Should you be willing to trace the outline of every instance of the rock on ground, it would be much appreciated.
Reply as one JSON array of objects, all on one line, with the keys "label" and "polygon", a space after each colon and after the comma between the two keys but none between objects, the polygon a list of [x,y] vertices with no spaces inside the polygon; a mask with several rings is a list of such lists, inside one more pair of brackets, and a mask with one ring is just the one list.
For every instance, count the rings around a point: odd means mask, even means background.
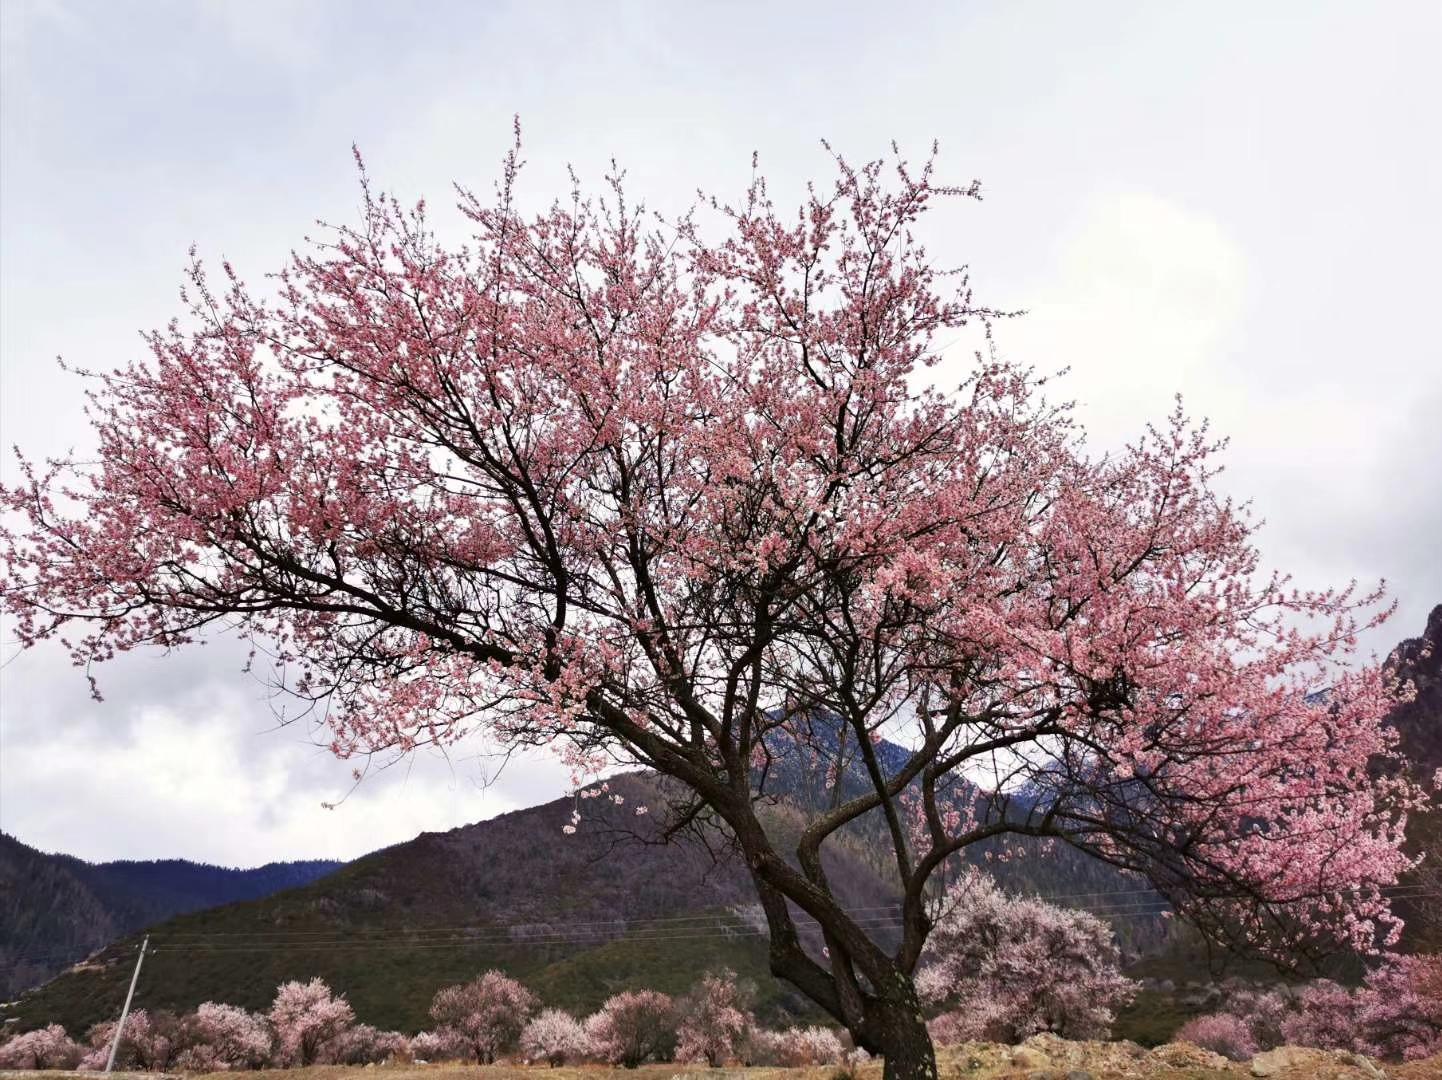
[{"label": "rock on ground", "polygon": [[1148,1050],[1132,1042],[1074,1042],[1043,1033],[1013,1047],[990,1043],[969,1043],[939,1049],[941,1080],[1186,1080],[1442,1080],[1442,1054],[1421,1062],[1382,1063],[1352,1052],[1285,1046],[1256,1055],[1251,1061],[1233,1062],[1221,1055],[1189,1043],[1171,1043]]}]

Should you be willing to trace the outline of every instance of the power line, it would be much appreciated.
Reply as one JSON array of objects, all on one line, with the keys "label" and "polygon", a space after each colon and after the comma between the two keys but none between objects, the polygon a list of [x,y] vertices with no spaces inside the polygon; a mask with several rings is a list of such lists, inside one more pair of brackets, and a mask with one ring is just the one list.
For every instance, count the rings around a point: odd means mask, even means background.
[{"label": "power line", "polygon": [[[163,940],[176,943],[192,940],[206,941],[223,938],[243,938],[253,941],[270,941],[280,944],[311,937],[332,937],[344,932],[348,937],[389,936],[397,933],[428,935],[539,931],[552,934],[562,928],[619,928],[625,930],[638,930],[661,925],[682,927],[692,924],[711,924],[724,919],[745,920],[741,915],[717,912],[678,916],[656,916],[594,920],[558,920],[529,923],[495,922],[412,928],[378,927],[343,931],[334,927],[311,929],[262,929],[251,931],[213,932],[198,931],[169,934]],[[1019,898],[1049,901],[1094,897],[1146,896],[1152,902],[1170,906],[1169,902],[1152,888],[1073,893],[1019,894]],[[898,902],[842,908],[846,914],[862,918],[872,917],[874,913],[892,914],[898,910]],[[1425,885],[1391,887],[1380,891],[1391,899],[1427,894]],[[1101,904],[1081,909],[1095,912],[1115,905]]]},{"label": "power line", "polygon": [[[635,943],[767,936],[770,931],[733,912],[685,916],[525,924],[492,924],[414,929],[384,928],[362,929],[348,934],[335,928],[306,931],[271,931],[181,935],[159,938],[150,953],[263,953],[283,949],[323,949],[330,951],[361,949],[414,950],[440,948],[496,948],[599,943],[621,940]],[[1044,900],[1092,896],[1132,897],[1083,909],[1102,919],[1150,918],[1171,912],[1171,904],[1148,888],[1040,895]],[[846,909],[859,929],[881,930],[898,929],[903,919],[895,904]],[[1442,896],[1442,891],[1415,884],[1383,890],[1392,900]],[[4,967],[13,968],[22,963],[73,959],[73,952],[6,957]],[[796,931],[807,934],[822,934],[822,928],[803,913]],[[94,957],[115,946],[107,946],[76,962]]]}]

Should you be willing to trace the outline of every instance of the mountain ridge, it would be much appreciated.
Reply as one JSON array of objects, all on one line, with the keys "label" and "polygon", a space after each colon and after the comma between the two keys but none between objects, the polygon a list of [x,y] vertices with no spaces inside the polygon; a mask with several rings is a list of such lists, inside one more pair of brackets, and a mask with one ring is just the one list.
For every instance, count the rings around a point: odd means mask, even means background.
[{"label": "mountain ridge", "polygon": [[[734,913],[755,899],[746,869],[696,843],[660,844],[657,815],[636,816],[633,809],[665,799],[659,778],[634,774],[610,778],[608,788],[623,804],[591,799],[576,835],[563,835],[576,801],[561,799],[399,844],[363,857],[312,883],[264,898],[178,916],[150,927],[151,943],[135,1007],[189,1009],[209,998],[260,1009],[268,1004],[279,981],[320,975],[349,997],[360,1018],[380,1026],[414,1030],[427,1024],[425,1011],[435,990],[496,965],[524,979],[548,1001],[572,1008],[591,1008],[617,989],[648,985],[681,992],[704,967],[728,964],[762,985],[759,1005],[772,1014],[808,1014],[805,1001],[768,976],[765,943]],[[54,1020],[77,1032],[119,1010],[139,939],[131,935],[7,1006],[5,1016],[27,1026]],[[856,852],[843,843],[825,857],[832,883],[849,907],[866,908],[895,901]],[[780,806],[769,811],[778,830],[800,829],[799,814]]]},{"label": "mountain ridge", "polygon": [[241,900],[256,899],[309,882],[344,865],[338,860],[302,860],[267,863],[257,867],[236,868],[179,859],[91,862],[69,855],[42,851],[0,831],[0,997],[8,997],[50,977],[112,941],[169,916]]}]

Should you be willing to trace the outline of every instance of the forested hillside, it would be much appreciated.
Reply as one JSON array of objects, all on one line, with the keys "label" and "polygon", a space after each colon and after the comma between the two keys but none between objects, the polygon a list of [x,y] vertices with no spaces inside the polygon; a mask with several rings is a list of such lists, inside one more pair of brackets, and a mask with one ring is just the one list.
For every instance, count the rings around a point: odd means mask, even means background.
[{"label": "forested hillside", "polygon": [[7,997],[39,983],[116,938],[173,915],[242,900],[257,899],[316,879],[342,866],[338,861],[320,860],[270,863],[253,869],[235,869],[180,860],[122,861],[94,864],[66,855],[44,853],[0,832],[0,996]]}]

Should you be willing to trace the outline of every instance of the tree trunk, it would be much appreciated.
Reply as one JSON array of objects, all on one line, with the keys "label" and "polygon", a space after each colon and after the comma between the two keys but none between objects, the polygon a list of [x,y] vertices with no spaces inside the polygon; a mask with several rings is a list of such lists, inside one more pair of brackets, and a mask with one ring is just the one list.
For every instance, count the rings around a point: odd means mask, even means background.
[{"label": "tree trunk", "polygon": [[914,998],[909,1004],[888,1007],[867,1019],[867,1042],[884,1056],[883,1080],[937,1080],[938,1072],[933,1044]]}]

